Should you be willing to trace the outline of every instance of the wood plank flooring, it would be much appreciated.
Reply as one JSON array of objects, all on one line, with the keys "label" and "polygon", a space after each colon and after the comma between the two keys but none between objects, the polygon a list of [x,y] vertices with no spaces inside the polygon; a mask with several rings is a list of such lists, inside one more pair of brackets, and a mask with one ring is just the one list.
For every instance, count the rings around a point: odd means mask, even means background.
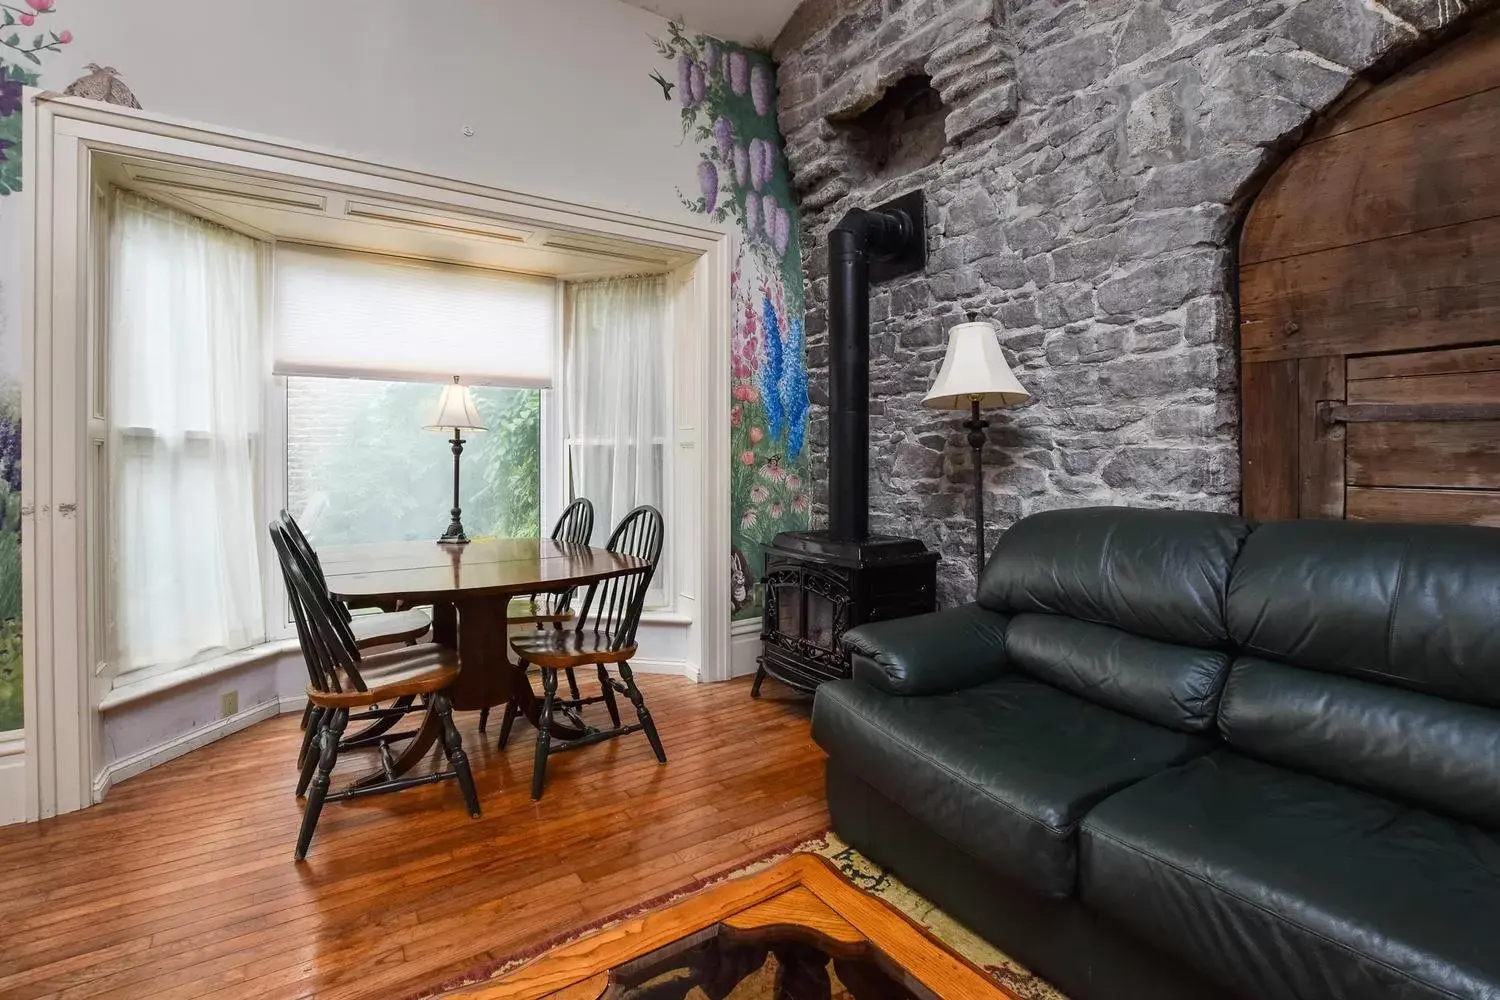
[{"label": "wood plank flooring", "polygon": [[[529,796],[534,730],[521,721],[506,752],[495,749],[498,720],[481,736],[475,712],[458,715],[485,815],[470,821],[452,781],[326,807],[306,864],[293,864],[292,849],[302,809],[292,796],[299,731],[295,715],[273,719],[123,783],[99,807],[37,824],[0,828],[0,996],[7,998],[340,998],[405,996],[683,885],[733,869],[756,855],[827,829],[822,753],[809,737],[809,702],[769,683],[761,700],[750,699],[748,680],[699,686],[679,678],[645,675],[640,679],[670,759],[659,767],[641,734],[552,757],[544,799],[533,804]],[[334,786],[368,768],[368,754],[340,762]]]}]

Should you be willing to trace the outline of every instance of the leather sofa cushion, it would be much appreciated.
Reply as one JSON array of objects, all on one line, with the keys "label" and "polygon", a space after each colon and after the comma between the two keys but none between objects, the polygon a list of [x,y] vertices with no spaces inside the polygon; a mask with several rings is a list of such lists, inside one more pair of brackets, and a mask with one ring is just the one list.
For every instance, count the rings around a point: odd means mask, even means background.
[{"label": "leather sofa cushion", "polygon": [[1500,998],[1500,838],[1476,828],[1332,783],[1221,751],[1137,784],[1100,804],[1082,824],[1080,885],[1083,901],[1173,951],[1241,996],[1340,1000]]},{"label": "leather sofa cushion", "polygon": [[1186,732],[1205,732],[1214,726],[1220,693],[1229,670],[1230,654],[1147,639],[1110,627],[1053,615],[1023,614],[1012,619],[1006,635],[1006,653],[1016,667],[1093,702],[1159,725]]},{"label": "leather sofa cushion", "polygon": [[1112,626],[1147,637],[1205,647],[1218,647],[1227,644],[1224,601],[1230,568],[1251,526],[1236,517],[1204,512],[1098,507],[1044,512],[1024,518],[1006,531],[995,548],[979,583],[978,604],[1008,614],[1035,612],[1055,614]]},{"label": "leather sofa cushion", "polygon": [[1010,675],[961,692],[927,697],[892,697],[853,679],[820,685],[813,709],[813,738],[843,767],[993,870],[1041,893],[1064,898],[1075,890],[1076,825],[1091,806],[1119,788],[1210,749],[1207,741],[1128,718],[1021,675]]},{"label": "leather sofa cushion", "polygon": [[1232,574],[1228,595],[1228,619],[1233,639],[1249,653],[1310,668],[1349,675],[1460,700],[1500,706],[1500,628],[1495,627],[1500,601],[1500,529],[1445,525],[1414,525],[1304,520],[1258,526],[1246,543]]},{"label": "leather sofa cushion", "polygon": [[1362,681],[1244,657],[1234,664],[1222,701],[1219,726],[1228,744],[1257,757],[1415,803],[1500,831],[1500,711]]},{"label": "leather sofa cushion", "polygon": [[854,677],[886,693],[910,695],[945,693],[966,688],[998,676],[1006,671],[1005,634],[1008,618],[973,604],[936,612],[863,625],[844,633],[843,641],[850,654]]}]

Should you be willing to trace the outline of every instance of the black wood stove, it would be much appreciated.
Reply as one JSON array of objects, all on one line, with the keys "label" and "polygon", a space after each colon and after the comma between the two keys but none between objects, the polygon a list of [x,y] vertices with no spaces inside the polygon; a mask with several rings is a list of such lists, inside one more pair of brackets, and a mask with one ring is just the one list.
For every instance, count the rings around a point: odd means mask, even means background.
[{"label": "black wood stove", "polygon": [[766,557],[764,577],[763,653],[752,692],[756,697],[767,674],[797,689],[810,691],[824,681],[849,676],[849,661],[841,639],[847,629],[865,623],[935,610],[937,556],[916,539],[868,534],[869,418],[869,285],[921,270],[926,265],[925,214],[921,192],[914,192],[874,210],[853,209],[829,234],[829,530],[777,534]]}]

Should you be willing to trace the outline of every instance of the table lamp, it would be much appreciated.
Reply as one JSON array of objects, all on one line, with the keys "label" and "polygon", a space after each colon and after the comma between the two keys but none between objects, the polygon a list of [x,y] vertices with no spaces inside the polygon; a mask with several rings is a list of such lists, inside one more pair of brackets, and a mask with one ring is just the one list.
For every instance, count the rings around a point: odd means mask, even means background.
[{"label": "table lamp", "polygon": [[1015,377],[1005,359],[994,328],[989,322],[977,322],[971,313],[968,321],[950,329],[946,354],[934,384],[923,400],[923,405],[937,409],[969,410],[970,416],[962,425],[968,429],[968,442],[973,451],[975,472],[976,580],[983,572],[985,557],[984,524],[984,484],[982,468],[982,453],[988,421],[981,417],[981,408],[1020,404],[1030,397]]},{"label": "table lamp", "polygon": [[453,456],[453,502],[450,525],[438,540],[440,544],[463,545],[469,542],[461,522],[460,495],[460,459],[464,442],[462,435],[463,430],[476,432],[485,430],[469,387],[459,384],[459,376],[453,376],[453,383],[443,388],[435,416],[427,426],[429,430],[452,431],[451,448]]}]

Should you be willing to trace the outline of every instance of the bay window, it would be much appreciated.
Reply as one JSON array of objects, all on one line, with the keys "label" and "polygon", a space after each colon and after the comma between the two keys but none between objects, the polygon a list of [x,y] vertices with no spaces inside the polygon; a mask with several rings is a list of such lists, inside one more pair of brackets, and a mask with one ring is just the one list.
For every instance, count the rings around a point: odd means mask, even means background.
[{"label": "bay window", "polygon": [[[671,298],[660,275],[560,285],[554,278],[287,243],[263,243],[125,191],[112,198],[107,353],[106,664],[117,683],[236,652],[290,634],[278,576],[263,540],[265,525],[284,505],[319,546],[435,539],[446,525],[451,498],[451,453],[445,436],[427,429],[443,384],[457,374],[471,389],[487,430],[468,437],[462,459],[462,517],[471,537],[537,537],[570,496],[586,496],[596,505],[596,545],[630,509],[645,502],[666,510],[672,489]],[[669,557],[663,559],[649,602],[667,606],[673,591]],[[543,501],[549,482],[567,494]],[[555,384],[567,385],[552,413]]]},{"label": "bay window", "polygon": [[263,453],[261,355],[262,246],[252,239],[123,191],[114,200],[111,216],[110,336],[108,342],[108,571],[111,591],[106,628],[109,661],[116,674],[153,668],[168,668],[255,644],[265,638],[258,532],[259,463]]}]

